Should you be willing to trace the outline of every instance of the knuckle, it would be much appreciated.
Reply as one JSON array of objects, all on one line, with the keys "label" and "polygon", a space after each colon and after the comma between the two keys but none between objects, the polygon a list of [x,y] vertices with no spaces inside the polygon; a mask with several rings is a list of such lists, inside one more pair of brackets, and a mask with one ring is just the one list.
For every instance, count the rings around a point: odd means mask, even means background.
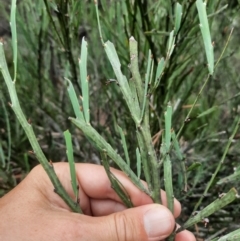
[{"label": "knuckle", "polygon": [[130,217],[128,217],[124,212],[114,213],[114,220],[113,224],[114,226],[112,230],[113,230],[114,234],[112,234],[116,237],[116,241],[130,241],[135,240],[136,236],[135,234],[136,230],[134,223],[134,220]]}]

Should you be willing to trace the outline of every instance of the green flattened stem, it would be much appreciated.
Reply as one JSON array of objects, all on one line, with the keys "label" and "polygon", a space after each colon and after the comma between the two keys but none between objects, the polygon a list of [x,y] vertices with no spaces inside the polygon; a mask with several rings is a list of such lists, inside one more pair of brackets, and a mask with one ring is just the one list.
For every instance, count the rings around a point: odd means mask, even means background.
[{"label": "green flattened stem", "polygon": [[101,152],[102,162],[108,177],[111,183],[111,186],[120,198],[125,205],[125,206],[129,208],[133,207],[133,205],[131,201],[130,197],[127,192],[125,188],[112,172],[111,172],[108,160],[107,159],[107,155],[105,151],[103,151]]},{"label": "green flattened stem", "polygon": [[140,148],[136,148],[136,152],[137,164],[137,176],[140,180],[141,172],[141,168],[142,170],[141,165],[141,155],[139,149]]},{"label": "green flattened stem", "polygon": [[[72,141],[71,133],[68,130],[64,132],[64,136],[66,144],[66,148],[67,148],[66,152],[69,164],[70,170],[71,182],[73,190],[75,195],[76,201],[76,205],[79,205],[79,187],[76,175],[75,165],[73,152]],[[82,209],[81,212],[82,214]]]},{"label": "green flattened stem", "polygon": [[83,37],[82,41],[81,50],[81,55],[79,61],[80,76],[82,93],[82,100],[84,117],[86,122],[89,123],[90,121],[89,102],[89,87],[87,73],[87,43]]},{"label": "green flattened stem", "polygon": [[181,151],[178,140],[177,141],[176,135],[174,131],[173,129],[171,133],[172,135],[173,146],[176,152],[177,157],[180,161],[181,171],[182,172],[181,175],[183,178],[183,189],[186,193],[187,191],[187,177],[186,172],[187,174],[186,167],[184,162],[184,158]]},{"label": "green flattened stem", "polygon": [[160,83],[161,78],[163,74],[163,71],[165,66],[165,62],[164,58],[161,58],[160,61],[158,61],[157,69],[154,83],[154,89],[156,89]]},{"label": "green flattened stem", "polygon": [[[154,63],[152,55],[150,56],[151,60],[151,68],[149,78],[148,86],[152,86],[153,77]],[[149,90],[148,91],[149,93]]]},{"label": "green flattened stem", "polygon": [[175,11],[175,20],[174,35],[176,35],[178,33],[180,26],[182,15],[182,5],[177,2],[176,4]]},{"label": "green flattened stem", "polygon": [[143,102],[141,112],[141,119],[142,121],[145,112],[147,100],[148,84],[150,81],[150,75],[151,67],[153,63],[151,56],[151,52],[149,49],[148,59],[147,70],[145,78],[145,82],[144,93]]},{"label": "green flattened stem", "polygon": [[236,172],[222,179],[217,182],[218,185],[223,184],[230,182],[235,182],[240,180],[240,171],[236,171]]},{"label": "green flattened stem", "polygon": [[169,59],[174,49],[175,45],[175,42],[174,31],[175,30],[171,31],[169,36],[168,43],[167,58],[165,59]]},{"label": "green flattened stem", "polygon": [[139,189],[148,194],[149,194],[148,190],[145,188],[141,182],[130,168],[128,165],[112,147],[106,141],[90,124],[86,124],[82,119],[69,118],[72,122],[74,124],[81,130],[84,134],[95,146],[101,153],[104,149],[104,151],[119,167],[132,181]]},{"label": "green flattened stem", "polygon": [[163,161],[164,167],[164,181],[166,194],[167,198],[167,202],[169,210],[173,213],[174,211],[174,198],[172,180],[172,166],[170,158],[170,153],[169,155],[171,144],[171,126],[172,112],[172,108],[169,104],[167,107],[167,111],[165,113],[165,135],[164,142],[162,148],[164,159],[164,163]]},{"label": "green flattened stem", "polygon": [[121,91],[129,109],[133,119],[134,119],[135,123],[139,123],[140,121],[141,113],[139,105],[134,101],[134,95],[132,95],[130,87],[126,78],[127,77],[123,75],[121,71],[121,65],[115,48],[113,44],[109,41],[107,41],[104,45],[105,48],[104,48],[108,58],[111,64],[118,81]]},{"label": "green flattened stem", "polygon": [[76,118],[84,120],[84,117],[82,111],[81,112],[80,107],[78,99],[76,93],[72,84],[71,81],[66,78],[64,78],[68,81],[68,85],[67,89],[71,103],[75,114]]},{"label": "green flattened stem", "polygon": [[170,151],[171,141],[171,130],[172,114],[172,109],[171,105],[168,105],[167,107],[167,111],[165,113],[165,140],[166,150],[167,152]]},{"label": "green flattened stem", "polygon": [[219,195],[219,198],[200,211],[199,212],[195,212],[196,214],[188,219],[188,221],[182,227],[186,229],[201,221],[204,221],[204,219],[222,208],[235,200],[238,196],[237,192],[235,188],[232,188],[228,193]]},{"label": "green flattened stem", "polygon": [[132,77],[129,82],[129,85],[131,92],[132,97],[133,105],[139,106],[139,104],[137,92],[134,80]]},{"label": "green flattened stem", "polygon": [[119,133],[121,137],[121,140],[124,151],[125,156],[127,164],[128,164],[129,167],[130,165],[130,160],[127,147],[125,136],[123,131],[121,127],[119,126],[117,126]]},{"label": "green flattened stem", "polygon": [[11,106],[13,110],[25,132],[28,138],[33,149],[35,155],[38,160],[48,175],[55,189],[55,191],[65,202],[74,212],[81,212],[80,206],[75,203],[68,194],[60,182],[56,174],[52,165],[48,161],[44,155],[34,133],[31,125],[26,119],[24,115],[20,106],[15,87],[15,82],[13,82],[9,73],[3,49],[3,45],[0,41],[0,69],[2,73],[10,95],[11,102]]},{"label": "green flattened stem", "polygon": [[200,118],[206,115],[208,115],[213,112],[217,110],[219,107],[218,106],[214,106],[212,107],[198,115],[197,118]]},{"label": "green flattened stem", "polygon": [[[138,60],[137,43],[132,36],[129,41],[130,49],[130,59],[131,63],[130,68],[132,73],[135,86],[141,108],[141,116],[140,120],[134,119],[137,129],[137,135],[141,156],[136,153],[137,157],[137,170],[141,169],[141,162],[142,164],[143,170],[151,195],[152,199],[157,203],[161,203],[161,198],[159,194],[160,186],[160,174],[155,151],[152,143],[149,125],[148,116],[149,115],[148,106],[147,94],[148,90],[148,83],[150,83],[151,77],[151,72],[153,68],[153,62],[151,56],[151,51],[149,51],[147,69],[145,77],[145,86],[143,87],[142,81],[140,76],[138,64]],[[140,176],[139,170],[137,175]]]},{"label": "green flattened stem", "polygon": [[202,163],[198,162],[195,162],[193,163],[188,167],[186,171],[189,172],[190,172],[197,169],[201,166],[202,166]]},{"label": "green flattened stem", "polygon": [[215,240],[219,241],[236,241],[240,240],[240,229],[238,229],[218,239]]},{"label": "green flattened stem", "polygon": [[96,0],[94,0],[96,13],[97,17],[98,27],[99,31],[100,39],[103,45],[104,45],[104,43],[102,34],[100,21],[99,16],[98,5],[98,1]]},{"label": "green flattened stem", "polygon": [[144,173],[148,184],[148,186],[151,191],[151,196],[155,203],[161,203],[160,188],[161,188],[160,183],[160,170],[157,159],[156,153],[153,146],[148,121],[148,112],[147,110],[143,119],[143,123],[137,129],[138,133],[138,139],[139,147],[141,151],[142,160]]},{"label": "green flattened stem", "polygon": [[165,188],[167,199],[167,206],[172,213],[174,212],[174,196],[173,192],[172,177],[172,166],[169,154],[166,154],[164,160],[164,180]]},{"label": "green flattened stem", "polygon": [[16,1],[18,0],[12,0],[11,7],[10,24],[11,28],[12,40],[13,54],[14,72],[14,76],[13,81],[16,82],[17,72],[17,39],[16,22]]},{"label": "green flattened stem", "polygon": [[139,102],[139,106],[140,104],[142,107],[143,97],[143,93],[142,80],[139,72],[138,57],[138,44],[136,40],[135,40],[133,36],[129,39],[130,58],[131,64],[130,63],[130,68],[133,78],[137,92]]},{"label": "green flattened stem", "polygon": [[211,38],[209,27],[208,19],[206,11],[206,2],[203,2],[203,0],[197,0],[196,2],[198,13],[199,18],[200,22],[200,27],[203,39],[204,45],[208,63],[208,67],[210,75],[212,75],[214,70],[214,56],[213,47],[212,43]]},{"label": "green flattened stem", "polygon": [[[146,177],[148,184],[149,189],[153,188],[150,193],[144,188],[139,186],[139,180],[136,176],[132,171],[130,172],[128,165],[118,156],[114,150],[108,149],[104,147],[111,147],[99,134],[93,133],[94,132],[93,128],[89,127],[85,128],[82,122],[77,120],[71,119],[84,133],[88,138],[92,139],[95,135],[99,137],[94,139],[95,144],[97,138],[97,148],[101,150],[106,149],[108,156],[112,158],[123,171],[128,175],[129,175],[135,185],[149,194],[156,203],[161,203],[160,190],[160,180],[159,176],[160,174],[155,151],[152,143],[148,119],[148,102],[143,95],[143,88],[141,91],[141,86],[140,75],[135,61],[138,59],[136,46],[133,39],[131,39],[131,44],[135,45],[133,50],[134,51],[130,53],[133,63],[132,69],[134,66],[134,81],[138,81],[137,87],[127,82],[126,76],[123,75],[121,71],[121,65],[115,48],[113,44],[109,41],[104,43],[104,47],[105,51],[114,71],[116,77],[122,93],[137,128],[138,135],[139,145],[141,152],[144,174],[149,173]],[[97,6],[96,11],[97,15],[99,31],[101,40],[102,40],[102,35]],[[141,109],[139,104],[136,98],[136,93],[138,96],[139,102],[144,101],[144,97],[146,103],[144,104],[145,110]],[[101,139],[103,139],[104,143],[101,143]],[[148,72],[151,73],[151,67]],[[146,160],[143,160],[145,156]],[[142,112],[144,114],[142,117]],[[97,1],[94,2],[97,4]],[[149,176],[152,175],[152,178]]]},{"label": "green flattened stem", "polygon": [[[141,105],[141,114],[140,119],[133,118],[135,122],[137,130],[137,135],[139,147],[141,154],[141,160],[145,177],[151,194],[152,199],[157,203],[161,203],[161,198],[159,194],[160,186],[160,176],[159,167],[157,161],[156,153],[153,146],[150,132],[149,121],[149,109],[147,96],[148,88],[148,84],[152,76],[151,74],[153,63],[151,56],[151,51],[149,51],[147,68],[145,78],[145,86],[142,85],[139,72],[138,63],[137,42],[131,36],[130,41],[130,45],[131,71],[133,75],[134,82],[137,90],[138,97],[142,96],[140,101]],[[137,89],[141,87],[141,90]]]},{"label": "green flattened stem", "polygon": [[149,161],[148,163],[148,159],[147,152],[146,154],[144,147],[145,149],[144,141],[142,137],[142,136],[139,131],[136,132],[137,136],[138,142],[141,155],[141,160],[144,174],[146,181],[148,185],[148,188],[151,194],[152,189],[151,174],[151,167]]}]

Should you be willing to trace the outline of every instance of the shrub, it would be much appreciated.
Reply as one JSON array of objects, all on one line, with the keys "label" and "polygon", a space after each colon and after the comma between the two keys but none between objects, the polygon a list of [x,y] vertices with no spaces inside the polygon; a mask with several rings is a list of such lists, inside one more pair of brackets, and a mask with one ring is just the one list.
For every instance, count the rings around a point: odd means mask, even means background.
[{"label": "shrub", "polygon": [[[73,158],[87,161],[91,159],[103,164],[114,188],[127,207],[132,205],[124,189],[109,169],[109,165],[117,166],[129,176],[135,185],[150,195],[154,202],[161,203],[158,192],[161,186],[167,191],[168,207],[173,212],[173,195],[183,203],[183,215],[179,221],[185,229],[201,221],[208,223],[207,216],[213,214],[209,225],[214,236],[208,240],[231,240],[229,236],[238,237],[239,230],[219,238],[219,231],[230,216],[232,221],[237,219],[235,202],[225,209],[226,217],[219,210],[237,198],[237,191],[228,184],[224,186],[220,184],[237,180],[239,173],[237,165],[238,145],[238,77],[236,71],[239,49],[236,38],[239,30],[237,11],[240,7],[236,0],[227,6],[227,1],[208,1],[207,10],[202,0],[192,1],[181,1],[177,3],[149,1],[102,1],[99,5],[84,1],[49,1],[38,2],[20,2],[17,7],[17,18],[15,26],[15,1],[12,2],[11,25],[13,57],[7,49],[6,63],[1,43],[0,65],[11,99],[11,106],[26,133],[35,154],[27,153],[28,143],[18,123],[6,108],[6,88],[2,86],[2,110],[1,121],[4,125],[0,149],[4,188],[12,188],[16,181],[16,168],[25,173],[35,162],[35,156],[44,167],[55,186],[61,185],[48,160],[61,160],[65,150],[62,132],[68,128],[73,135],[64,131],[68,157],[72,172],[72,180],[75,180]],[[81,212],[80,207],[67,196],[63,188],[59,188],[56,192],[77,212]],[[82,131],[80,132],[69,124],[68,116],[76,116],[69,119]],[[148,182],[148,191],[141,184],[140,177]],[[18,96],[23,104],[25,117],[19,105]],[[4,37],[5,47],[9,49],[9,39]],[[73,188],[77,197],[77,183],[73,181]],[[199,233],[196,228],[197,235],[206,237],[206,231]],[[89,144],[83,141],[84,136],[88,138]],[[229,225],[229,232],[236,227]],[[66,88],[70,98],[69,102],[66,95]],[[230,28],[235,24],[235,32]],[[59,156],[54,155],[60,149]],[[218,196],[218,192],[227,194]],[[101,14],[99,19],[98,8]],[[232,175],[234,166],[236,170]],[[197,215],[190,216],[192,212]]]}]

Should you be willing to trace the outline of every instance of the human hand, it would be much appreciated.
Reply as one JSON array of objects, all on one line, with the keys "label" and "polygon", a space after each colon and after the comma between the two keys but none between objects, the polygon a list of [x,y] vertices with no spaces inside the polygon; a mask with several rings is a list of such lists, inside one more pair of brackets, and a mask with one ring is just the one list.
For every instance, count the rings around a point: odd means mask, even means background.
[{"label": "human hand", "polygon": [[[53,191],[53,187],[47,175],[41,166],[35,167],[23,181],[14,189],[0,199],[0,241],[45,241],[47,240],[56,241],[155,241],[164,240],[174,230],[175,224],[174,218],[179,215],[181,211],[181,207],[179,202],[175,199],[174,206],[174,217],[169,210],[162,205],[153,204],[149,196],[142,192],[132,184],[125,174],[118,170],[112,169],[114,174],[125,187],[135,207],[127,210],[113,189],[102,166],[90,164],[76,164],[76,172],[79,184],[79,195],[81,207],[85,215],[73,213],[60,197]],[[67,163],[54,163],[54,168],[61,182],[69,194],[74,198],[71,184],[69,167]],[[176,235],[175,241],[195,241],[194,235],[186,230]],[[162,201],[166,205],[166,194],[161,190]]]}]

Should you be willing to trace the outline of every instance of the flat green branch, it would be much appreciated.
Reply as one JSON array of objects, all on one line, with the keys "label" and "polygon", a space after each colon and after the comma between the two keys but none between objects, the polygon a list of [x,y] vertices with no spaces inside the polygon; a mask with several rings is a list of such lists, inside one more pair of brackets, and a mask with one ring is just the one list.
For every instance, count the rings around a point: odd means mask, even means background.
[{"label": "flat green branch", "polygon": [[148,160],[147,153],[145,151],[145,147],[143,137],[140,133],[139,130],[136,131],[138,143],[141,155],[141,159],[143,171],[145,177],[146,183],[147,181],[148,188],[151,194],[152,188],[152,183],[151,166],[148,164],[150,164]]},{"label": "flat green branch", "polygon": [[[204,219],[222,208],[232,202],[237,198],[238,198],[238,194],[235,188],[232,188],[229,192],[225,194],[221,194],[218,199],[217,199],[199,212],[196,212],[197,214],[188,219],[186,223],[183,225],[183,229],[186,229],[197,223],[201,221],[204,221]],[[181,229],[177,230],[180,231]]]},{"label": "flat green branch", "polygon": [[64,133],[64,136],[66,144],[66,152],[68,160],[70,172],[72,188],[75,195],[76,204],[78,204],[80,200],[79,199],[79,185],[78,180],[76,174],[75,164],[74,160],[74,156],[72,144],[72,137],[70,132],[68,131],[70,130],[66,130]]},{"label": "flat green branch", "polygon": [[163,163],[164,167],[164,180],[165,188],[167,199],[167,205],[169,209],[173,214],[174,212],[174,195],[173,191],[172,174],[172,165],[170,157],[171,138],[172,114],[172,106],[168,104],[167,109],[164,115],[165,117],[165,131],[163,147],[164,161]]},{"label": "flat green branch", "polygon": [[[148,166],[146,171],[143,167],[145,175],[148,171],[147,175],[151,175],[151,180],[149,180],[151,189],[151,196],[155,203],[161,203],[161,199],[160,190],[161,186],[160,185],[160,170],[157,159],[156,153],[153,145],[151,136],[150,131],[150,129],[148,117],[148,109],[145,113],[144,117],[143,122],[140,126],[136,127],[139,132],[139,136],[140,142],[139,140],[140,150],[141,148],[145,154],[146,152],[146,157],[147,159],[145,160],[146,164],[144,165]],[[147,103],[148,105],[148,100]]]},{"label": "flat green branch", "polygon": [[107,154],[104,149],[101,153],[102,163],[105,169],[107,175],[111,183],[111,186],[113,189],[117,194],[122,201],[126,207],[130,208],[134,206],[133,205],[131,201],[130,197],[125,188],[122,184],[112,172],[111,172],[109,163],[107,159]]},{"label": "flat green branch", "polygon": [[148,83],[150,79],[151,57],[151,52],[149,52],[148,65],[145,82],[145,90],[144,88],[140,74],[138,64],[138,51],[137,47],[138,47],[137,43],[133,37],[129,38],[130,56],[130,62],[131,60],[130,68],[132,73],[140,107],[141,107],[141,122],[133,118],[135,122],[137,130],[138,143],[141,151],[143,167],[144,174],[150,191],[152,199],[157,203],[161,203],[161,198],[159,194],[160,186],[160,174],[159,167],[157,161],[156,153],[153,146],[150,131],[149,121],[148,116],[149,115],[148,106],[147,93]]},{"label": "flat green branch", "polygon": [[113,44],[109,41],[107,41],[104,45],[104,49],[111,64],[116,77],[117,77],[118,83],[122,93],[125,101],[129,109],[131,115],[135,123],[140,123],[141,119],[141,114],[140,107],[138,102],[134,100],[135,96],[132,92],[130,88],[129,83],[125,75],[124,76],[121,70],[121,64],[115,48]]},{"label": "flat green branch", "polygon": [[138,188],[144,192],[149,195],[149,191],[144,187],[142,183],[128,165],[121,157],[111,146],[91,125],[86,123],[85,120],[72,118],[70,117],[71,122],[77,126],[84,134],[92,144],[94,144],[97,149],[101,152],[104,151],[119,167],[131,180]]},{"label": "flat green branch", "polygon": [[[233,241],[240,240],[240,229],[238,229],[234,231],[229,233],[229,234],[223,236],[223,237],[215,239],[218,241]],[[212,239],[211,241],[213,241]]]},{"label": "flat green branch", "polygon": [[179,143],[176,138],[176,135],[174,130],[172,130],[171,133],[172,138],[173,146],[176,152],[177,158],[179,159],[180,163],[181,171],[183,178],[183,188],[184,192],[187,192],[187,173],[185,163],[184,161],[185,159],[182,153],[180,148]]},{"label": "flat green branch", "polygon": [[129,40],[130,57],[131,65],[130,63],[130,68],[136,88],[139,102],[139,105],[142,106],[144,97],[143,94],[144,94],[143,90],[142,81],[139,71],[138,60],[138,44],[134,37],[131,37]]},{"label": "flat green branch", "polygon": [[33,131],[31,124],[27,120],[24,115],[20,106],[15,87],[15,82],[13,82],[9,73],[5,57],[3,49],[3,45],[0,41],[0,69],[2,73],[9,92],[11,102],[10,106],[11,106],[27,136],[33,149],[35,155],[38,160],[48,175],[54,187],[55,191],[65,202],[74,212],[81,212],[80,206],[75,203],[68,194],[62,185],[57,176],[52,165],[48,161],[44,155]]}]

